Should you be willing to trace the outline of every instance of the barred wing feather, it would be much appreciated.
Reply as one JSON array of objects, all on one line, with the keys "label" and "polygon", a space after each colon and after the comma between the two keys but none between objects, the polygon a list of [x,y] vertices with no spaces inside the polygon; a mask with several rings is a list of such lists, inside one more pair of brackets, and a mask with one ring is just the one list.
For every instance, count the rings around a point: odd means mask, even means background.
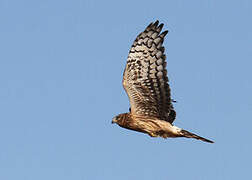
[{"label": "barred wing feather", "polygon": [[156,117],[160,119],[165,120],[171,123],[175,120],[176,113],[173,107],[172,102],[168,80],[166,66],[166,57],[164,53],[164,49],[163,44],[164,38],[168,31],[163,31],[161,34],[162,27],[164,26],[157,21],[155,23],[151,23],[143,32],[138,35],[131,48],[129,53],[125,70],[124,69],[123,84],[124,88],[129,98],[131,106],[131,112],[132,114]]}]

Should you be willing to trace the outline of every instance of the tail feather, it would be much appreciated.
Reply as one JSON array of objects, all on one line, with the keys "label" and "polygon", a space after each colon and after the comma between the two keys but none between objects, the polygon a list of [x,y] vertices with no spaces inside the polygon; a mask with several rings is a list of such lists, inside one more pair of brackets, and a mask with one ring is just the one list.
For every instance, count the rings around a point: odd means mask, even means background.
[{"label": "tail feather", "polygon": [[192,133],[182,129],[180,132],[181,132],[182,137],[191,138],[193,138],[203,141],[210,143],[214,143],[214,142],[205,138],[204,138]]}]

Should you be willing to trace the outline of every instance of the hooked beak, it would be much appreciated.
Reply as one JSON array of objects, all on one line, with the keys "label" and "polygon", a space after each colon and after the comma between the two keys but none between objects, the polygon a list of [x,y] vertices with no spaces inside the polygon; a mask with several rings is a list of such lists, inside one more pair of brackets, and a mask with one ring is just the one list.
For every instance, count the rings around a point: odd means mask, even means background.
[{"label": "hooked beak", "polygon": [[116,118],[115,117],[113,118],[111,123],[113,124],[116,123]]}]

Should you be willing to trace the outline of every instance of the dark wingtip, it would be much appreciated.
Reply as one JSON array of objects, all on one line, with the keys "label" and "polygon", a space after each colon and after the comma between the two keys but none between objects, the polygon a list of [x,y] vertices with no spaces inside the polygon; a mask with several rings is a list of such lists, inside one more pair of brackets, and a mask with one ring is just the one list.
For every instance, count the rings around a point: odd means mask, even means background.
[{"label": "dark wingtip", "polygon": [[158,27],[158,29],[162,29],[164,25],[162,22]]},{"label": "dark wingtip", "polygon": [[168,30],[166,30],[160,34],[165,34],[162,36],[166,36],[166,35],[168,32]]},{"label": "dark wingtip", "polygon": [[156,28],[159,23],[159,20],[156,20],[154,24],[153,23],[154,28],[155,26]]},{"label": "dark wingtip", "polygon": [[151,27],[153,25],[152,21],[147,27],[146,29]]},{"label": "dark wingtip", "polygon": [[160,37],[164,38],[167,34],[168,32],[168,30],[163,31],[160,35]]}]

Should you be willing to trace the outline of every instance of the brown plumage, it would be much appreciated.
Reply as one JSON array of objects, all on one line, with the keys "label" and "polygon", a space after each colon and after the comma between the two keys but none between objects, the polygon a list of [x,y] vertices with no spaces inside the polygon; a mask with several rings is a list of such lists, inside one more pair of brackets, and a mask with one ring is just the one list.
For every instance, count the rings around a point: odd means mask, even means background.
[{"label": "brown plumage", "polygon": [[129,98],[131,107],[129,113],[120,114],[112,119],[112,123],[116,123],[120,126],[124,128],[149,134],[152,137],[161,137],[165,138],[172,137],[182,137],[193,138],[212,143],[214,142],[172,125],[176,117],[176,112],[173,107],[172,102],[166,67],[166,57],[164,53],[163,41],[168,31],[161,32],[163,25],[156,21],[155,23],[151,23],[143,32],[138,35],[131,48],[129,53],[125,70],[123,76],[123,86]]}]

